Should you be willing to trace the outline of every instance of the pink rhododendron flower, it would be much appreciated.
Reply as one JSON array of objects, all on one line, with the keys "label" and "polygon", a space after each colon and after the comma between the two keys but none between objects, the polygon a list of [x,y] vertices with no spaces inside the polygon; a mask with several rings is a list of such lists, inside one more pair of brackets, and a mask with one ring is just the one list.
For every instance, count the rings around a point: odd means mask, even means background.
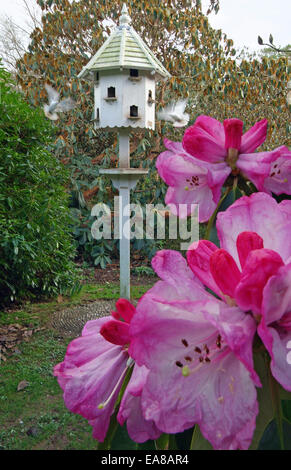
[{"label": "pink rhododendron flower", "polygon": [[185,132],[182,143],[186,151],[197,158],[214,164],[225,161],[234,171],[240,155],[248,154],[253,152],[265,141],[267,133],[267,120],[264,119],[258,122],[243,135],[243,122],[238,119],[227,119],[222,124],[214,118],[202,115],[197,118],[193,126],[190,126]]},{"label": "pink rhododendron flower", "polygon": [[206,239],[193,244],[187,252],[188,267],[179,253],[165,250],[157,254],[153,261],[153,267],[162,280],[143,296],[137,307],[137,312],[130,326],[131,341],[129,352],[140,366],[144,365],[150,370],[141,395],[141,405],[145,418],[153,420],[160,430],[171,433],[180,432],[198,422],[203,434],[216,449],[245,449],[249,447],[254,431],[257,408],[255,385],[259,386],[260,382],[253,368],[252,355],[252,342],[256,329],[271,357],[271,370],[276,380],[287,390],[291,390],[291,367],[287,360],[287,344],[291,338],[291,201],[284,201],[279,204],[267,194],[256,193],[249,197],[243,197],[217,216],[217,226],[221,249]]},{"label": "pink rhododendron flower", "polygon": [[170,250],[163,250],[157,254],[153,260],[153,267],[162,280],[146,293],[140,301],[130,327],[132,338],[129,351],[140,366],[144,365],[149,369],[148,376],[141,395],[141,405],[145,419],[152,420],[162,432],[173,433],[181,432],[198,422],[204,435],[216,449],[245,449],[249,447],[253,435],[258,408],[255,385],[259,386],[260,382],[253,368],[252,355],[252,342],[256,329],[256,323],[251,315],[246,315],[237,307],[231,306],[207,292],[202,283],[193,275],[181,254]]},{"label": "pink rhododendron flower", "polygon": [[238,119],[228,119],[221,123],[213,118],[201,115],[197,118],[194,124],[186,130],[183,138],[182,145],[165,139],[164,143],[168,150],[162,153],[157,160],[156,167],[161,177],[169,187],[165,200],[175,214],[179,213],[179,204],[188,204],[188,216],[191,211],[191,204],[199,204],[200,222],[208,221],[220,198],[222,187],[230,174],[248,179],[261,191],[278,194],[291,194],[291,153],[287,147],[283,146],[269,152],[254,152],[265,141],[267,133],[267,119],[260,120],[243,135],[243,122]]},{"label": "pink rhododendron flower", "polygon": [[124,394],[122,398],[117,418],[120,424],[123,425],[126,420],[127,422],[127,428],[129,436],[136,442],[142,443],[149,439],[154,440],[158,438],[161,434],[161,432],[152,420],[146,420],[142,411],[141,404],[141,397],[144,385],[145,385],[149,370],[144,366],[135,365],[132,374],[131,378],[127,386]]},{"label": "pink rhododendron flower", "polygon": [[[217,227],[222,248],[227,251],[241,271],[241,277],[239,282],[234,281],[233,300],[245,311],[251,310],[259,323],[258,333],[271,357],[271,370],[276,380],[287,390],[291,391],[291,366],[287,363],[288,343],[291,339],[291,236],[291,201],[285,200],[278,204],[272,197],[263,193],[256,193],[249,197],[243,197],[237,201],[223,213],[218,214]],[[251,233],[253,248],[246,257],[248,240],[245,233]],[[244,247],[243,237],[246,242]]]},{"label": "pink rhododendron flower", "polygon": [[258,333],[270,354],[271,358],[271,370],[277,381],[287,390],[291,391],[291,368],[286,359],[287,353],[287,344],[291,337],[291,236],[291,201],[283,201],[279,204],[271,197],[263,193],[256,193],[249,197],[242,197],[224,212],[218,213],[217,222],[218,235],[221,243],[220,249],[208,241],[201,241],[188,251],[188,262],[196,276],[209,288],[228,303],[239,306],[242,311],[251,312],[259,324]]},{"label": "pink rhododendron flower", "polygon": [[[135,313],[135,307],[125,299],[119,299],[116,304],[116,312],[112,312],[112,317],[105,317],[87,322],[82,332],[82,336],[72,341],[69,345],[63,362],[55,366],[54,374],[58,379],[59,384],[64,392],[64,402],[69,410],[86,418],[93,429],[93,437],[100,442],[104,441],[120,390],[128,369],[133,363],[128,353],[128,348],[130,339],[128,334],[129,324]],[[149,439],[156,439],[160,434],[154,423],[144,419],[140,408],[140,397],[142,388],[146,380],[148,372],[146,368],[135,365],[132,375],[122,400],[117,419],[122,424],[127,420],[129,436],[137,442],[143,442]]]},{"label": "pink rhododendron flower", "polygon": [[166,194],[165,201],[171,208],[171,212],[177,215],[181,215],[181,211],[179,211],[179,204],[187,204],[187,215],[191,214],[191,204],[199,204],[199,221],[203,222],[207,221],[213,212],[220,198],[222,185],[231,172],[231,170],[225,162],[214,165],[196,159],[185,151],[181,143],[176,142],[172,142],[168,139],[164,139],[165,146],[168,150],[159,155],[156,164],[159,174],[169,187]]},{"label": "pink rhododendron flower", "polygon": [[[271,152],[263,152],[252,154],[248,154],[240,155],[237,164],[237,166],[241,171],[256,187],[260,191],[266,192],[271,195],[273,193],[277,195],[284,194],[291,194],[291,153],[286,146],[282,146]],[[252,158],[254,154],[256,158]]]}]

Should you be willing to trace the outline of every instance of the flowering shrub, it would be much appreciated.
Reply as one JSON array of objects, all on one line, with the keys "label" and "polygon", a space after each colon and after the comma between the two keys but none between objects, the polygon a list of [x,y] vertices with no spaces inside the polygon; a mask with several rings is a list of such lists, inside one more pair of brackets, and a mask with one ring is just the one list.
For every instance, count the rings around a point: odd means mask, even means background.
[{"label": "flowering shrub", "polygon": [[210,218],[221,196],[221,190],[224,185],[233,187],[237,185],[246,192],[252,192],[248,182],[253,183],[257,190],[278,195],[283,193],[291,195],[291,153],[285,145],[269,152],[253,152],[265,141],[267,134],[267,119],[258,122],[244,134],[242,133],[243,123],[240,119],[228,119],[222,124],[217,120],[207,116],[199,116],[193,125],[186,130],[182,143],[163,140],[167,150],[159,155],[156,164],[157,169],[161,177],[169,187],[165,199],[166,203],[171,205],[173,212],[177,213],[179,204],[188,204],[188,215],[192,204],[199,204],[199,212],[200,222],[205,222]]},{"label": "flowering shrub", "polygon": [[59,293],[71,293],[78,288],[78,274],[73,263],[74,255],[73,240],[67,229],[72,222],[68,206],[68,199],[64,186],[70,177],[62,165],[48,149],[52,144],[50,127],[40,111],[28,105],[21,94],[16,91],[10,75],[2,66],[0,61],[0,274],[0,306],[28,298],[55,296]]},{"label": "flowering shrub", "polygon": [[[291,241],[287,234],[290,229],[291,217],[291,203],[285,201],[279,205],[268,195],[260,193],[241,198],[225,212],[219,214],[217,223],[221,249],[208,241],[203,240],[191,246],[187,253],[188,265],[178,252],[160,251],[153,260],[153,266],[161,279],[140,301],[131,328],[132,337],[129,352],[139,365],[146,365],[150,372],[142,394],[145,417],[153,419],[162,431],[172,433],[180,432],[197,422],[203,434],[216,449],[247,449],[251,443],[258,411],[255,387],[262,386],[254,369],[252,348],[256,331],[260,339],[259,347],[265,346],[271,357],[271,371],[276,380],[287,390],[291,391],[291,368],[286,359],[287,344],[291,337],[291,286],[288,275],[290,269]],[[275,220],[282,228],[275,242],[271,222]]]},{"label": "flowering shrub", "polygon": [[[257,448],[264,431],[272,419],[276,418],[281,447],[284,443],[281,398],[291,400],[291,366],[288,356],[291,340],[291,201],[276,202],[269,193],[276,188],[276,195],[287,190],[279,185],[280,174],[289,179],[288,167],[291,154],[285,146],[272,152],[252,153],[264,140],[266,133],[266,120],[261,121],[243,135],[240,120],[229,120],[222,125],[213,119],[202,116],[185,133],[183,145],[166,140],[167,151],[159,157],[157,164],[160,174],[170,185],[167,197],[178,208],[179,203],[201,202],[200,209],[205,220],[216,210],[222,185],[231,176],[233,180],[246,177],[262,191],[243,196],[215,218],[219,246],[206,239],[190,245],[185,258],[178,252],[171,250],[158,251],[151,264],[160,279],[139,301],[136,307],[124,299],[119,299],[111,316],[86,323],[81,337],[71,341],[63,362],[55,367],[54,372],[64,392],[65,405],[72,411],[85,417],[93,427],[93,436],[102,443],[111,432],[111,423],[117,420],[121,426],[126,422],[129,436],[137,443],[158,439],[161,434],[174,436],[194,427],[191,449],[200,448],[208,441],[214,449],[228,450]],[[169,448],[169,439],[163,448]]]}]

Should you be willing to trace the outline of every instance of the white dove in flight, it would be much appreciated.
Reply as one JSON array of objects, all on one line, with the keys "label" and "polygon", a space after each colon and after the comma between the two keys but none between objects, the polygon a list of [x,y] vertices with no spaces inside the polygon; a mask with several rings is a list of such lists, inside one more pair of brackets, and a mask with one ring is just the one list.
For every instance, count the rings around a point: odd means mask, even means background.
[{"label": "white dove in flight", "polygon": [[49,85],[45,83],[45,88],[47,92],[49,104],[44,104],[44,112],[47,118],[53,120],[57,120],[59,117],[57,113],[62,112],[70,111],[72,109],[76,106],[76,102],[71,98],[66,98],[60,101],[60,94],[53,88]]},{"label": "white dove in flight", "polygon": [[182,127],[186,126],[189,120],[189,116],[188,114],[184,112],[187,104],[187,100],[181,100],[175,103],[171,103],[167,106],[159,111],[157,114],[158,119],[161,120],[172,122],[174,127]]}]

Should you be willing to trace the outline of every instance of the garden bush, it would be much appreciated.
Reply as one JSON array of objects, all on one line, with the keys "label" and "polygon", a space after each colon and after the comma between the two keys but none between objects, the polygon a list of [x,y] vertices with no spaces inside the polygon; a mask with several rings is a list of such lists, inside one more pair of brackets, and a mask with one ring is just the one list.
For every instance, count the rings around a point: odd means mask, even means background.
[{"label": "garden bush", "polygon": [[74,247],[70,231],[71,218],[68,206],[68,200],[65,188],[68,176],[62,164],[50,151],[51,124],[45,118],[42,110],[30,106],[16,89],[9,75],[0,64],[0,305],[28,297],[51,296],[77,288],[77,272],[73,262],[74,254]]}]

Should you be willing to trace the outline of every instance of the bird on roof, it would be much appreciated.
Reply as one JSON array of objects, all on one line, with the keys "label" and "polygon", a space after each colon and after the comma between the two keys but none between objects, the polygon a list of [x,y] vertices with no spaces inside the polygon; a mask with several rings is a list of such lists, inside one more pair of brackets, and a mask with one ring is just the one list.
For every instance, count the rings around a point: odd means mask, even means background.
[{"label": "bird on roof", "polygon": [[71,98],[66,98],[60,101],[60,93],[55,90],[54,88],[47,84],[44,85],[48,95],[48,99],[49,103],[44,105],[44,112],[46,117],[52,120],[56,120],[59,118],[58,113],[60,112],[64,112],[72,110],[76,106],[76,102]]},{"label": "bird on roof", "polygon": [[185,109],[187,104],[187,100],[181,100],[175,103],[171,103],[165,107],[160,110],[157,114],[157,119],[167,121],[172,123],[174,127],[182,127],[186,126],[189,121],[189,114],[185,113]]}]

